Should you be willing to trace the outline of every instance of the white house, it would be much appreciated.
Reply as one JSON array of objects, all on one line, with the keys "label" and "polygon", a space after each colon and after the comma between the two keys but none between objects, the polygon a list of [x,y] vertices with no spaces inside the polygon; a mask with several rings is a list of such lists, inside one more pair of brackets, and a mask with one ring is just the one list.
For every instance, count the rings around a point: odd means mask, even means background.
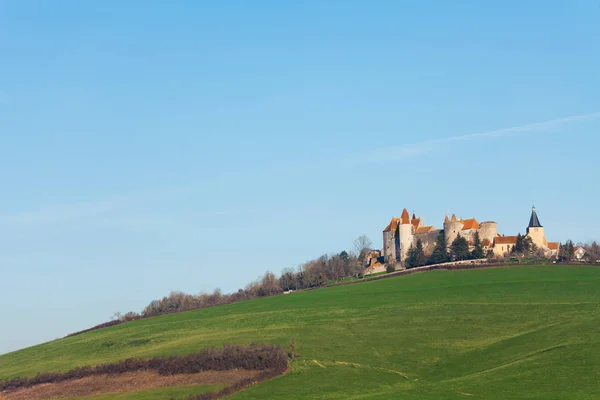
[{"label": "white house", "polygon": [[575,260],[580,261],[584,260],[585,254],[586,254],[586,250],[582,247],[576,247],[574,250],[574,254]]}]

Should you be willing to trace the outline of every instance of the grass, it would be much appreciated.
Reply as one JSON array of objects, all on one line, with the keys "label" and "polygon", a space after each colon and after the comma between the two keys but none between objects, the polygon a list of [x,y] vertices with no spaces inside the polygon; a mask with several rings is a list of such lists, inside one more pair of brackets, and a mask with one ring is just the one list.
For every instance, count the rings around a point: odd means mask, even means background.
[{"label": "grass", "polygon": [[217,384],[213,384],[209,385],[192,385],[176,387],[169,387],[148,389],[135,392],[115,393],[95,395],[91,396],[69,398],[65,400],[164,400],[172,398],[177,400],[181,400],[194,395],[217,391],[225,387],[227,385]]},{"label": "grass", "polygon": [[[33,374],[39,371],[67,370],[76,366],[108,362],[130,357],[146,357],[197,352],[203,348],[228,343],[264,342],[285,346],[295,336],[302,357],[293,362],[289,374],[236,394],[233,399],[389,399],[393,398],[412,399],[598,399],[600,393],[600,267],[554,266],[523,266],[462,271],[432,271],[351,285],[334,287],[141,320],[56,341],[0,356],[0,379]],[[140,392],[132,400],[145,399]]]},{"label": "grass", "polygon": [[371,278],[387,274],[387,271],[382,271],[384,272],[380,272],[362,276],[356,277],[345,277],[338,280],[332,280],[327,282],[325,286],[331,285],[335,285],[341,283],[356,281],[360,281],[364,279]]}]

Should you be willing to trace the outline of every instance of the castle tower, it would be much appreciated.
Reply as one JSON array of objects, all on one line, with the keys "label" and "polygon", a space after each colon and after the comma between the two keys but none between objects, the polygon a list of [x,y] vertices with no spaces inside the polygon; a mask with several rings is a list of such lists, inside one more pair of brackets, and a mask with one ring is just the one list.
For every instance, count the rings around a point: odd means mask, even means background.
[{"label": "castle tower", "polygon": [[392,218],[392,219],[388,226],[384,229],[383,234],[383,246],[384,244],[383,252],[385,263],[389,265],[395,265],[399,260],[399,231],[398,229],[400,221],[400,218]]},{"label": "castle tower", "polygon": [[535,206],[532,207],[532,212],[527,230],[527,234],[532,240],[535,245],[540,248],[547,248],[547,243],[545,238],[545,234],[543,226],[541,224],[537,215]]},{"label": "castle tower", "polygon": [[449,221],[447,216],[444,223],[444,234],[447,246],[450,246],[460,233],[462,229],[462,222],[458,220],[454,213]]},{"label": "castle tower", "polygon": [[497,235],[497,223],[493,221],[487,221],[479,224],[479,233],[480,239],[482,242],[485,238],[486,239],[492,244],[494,240]]},{"label": "castle tower", "polygon": [[413,243],[413,226],[410,219],[407,209],[405,208],[402,213],[399,227],[400,245],[400,262],[403,264],[407,256],[408,251],[410,247]]}]

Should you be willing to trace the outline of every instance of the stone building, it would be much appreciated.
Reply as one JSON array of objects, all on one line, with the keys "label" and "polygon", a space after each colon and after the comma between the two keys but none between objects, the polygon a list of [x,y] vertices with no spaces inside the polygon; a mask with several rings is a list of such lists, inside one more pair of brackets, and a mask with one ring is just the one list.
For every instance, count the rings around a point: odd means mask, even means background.
[{"label": "stone building", "polygon": [[[407,255],[408,249],[421,238],[426,255],[430,254],[435,246],[440,230],[432,226],[424,225],[422,216],[418,219],[414,213],[410,217],[406,207],[399,218],[393,218],[383,232],[383,257],[385,264],[391,263],[403,266]],[[502,236],[498,234],[497,223],[493,221],[478,222],[475,218],[465,219],[459,219],[453,214],[450,218],[447,214],[443,223],[444,238],[448,248],[459,235],[467,240],[472,250],[476,233],[478,232],[484,251],[492,250],[495,255],[504,255],[510,252],[516,243],[517,236]],[[558,247],[558,242],[548,242],[534,206],[527,231],[527,236],[531,237],[533,243],[548,255],[552,255]]]},{"label": "stone building", "polygon": [[422,217],[418,219],[415,214],[410,217],[407,209],[404,209],[400,218],[393,218],[383,232],[383,250],[384,260],[386,264],[391,263],[403,265],[407,255],[408,250],[412,244],[416,243],[417,238],[421,239],[426,253],[431,252],[435,245],[435,241],[440,229],[436,229],[432,226],[424,226]]}]

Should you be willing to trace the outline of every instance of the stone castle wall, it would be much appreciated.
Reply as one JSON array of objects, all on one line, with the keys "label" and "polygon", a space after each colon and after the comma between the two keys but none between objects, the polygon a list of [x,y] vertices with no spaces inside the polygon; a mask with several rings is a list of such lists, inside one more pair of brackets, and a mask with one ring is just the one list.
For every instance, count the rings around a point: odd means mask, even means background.
[{"label": "stone castle wall", "polygon": [[396,260],[396,248],[394,242],[394,231],[384,231],[383,234],[383,243],[384,247],[383,247],[385,262],[388,263],[392,260]]},{"label": "stone castle wall", "polygon": [[421,239],[425,253],[428,257],[432,253],[435,246],[435,243],[440,231],[441,230],[435,230],[425,233],[421,233],[415,234],[415,244],[417,239]]}]

